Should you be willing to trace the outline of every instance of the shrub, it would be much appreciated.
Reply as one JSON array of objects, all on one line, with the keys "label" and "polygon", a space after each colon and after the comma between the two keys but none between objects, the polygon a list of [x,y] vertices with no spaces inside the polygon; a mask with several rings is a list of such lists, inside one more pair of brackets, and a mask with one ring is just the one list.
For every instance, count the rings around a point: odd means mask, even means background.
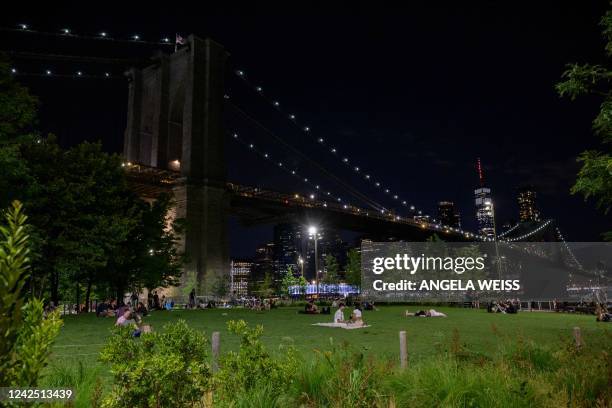
[{"label": "shrub", "polygon": [[298,361],[292,347],[287,349],[285,354],[278,358],[273,358],[262,343],[261,338],[263,327],[259,325],[251,329],[244,320],[228,321],[228,330],[240,337],[240,345],[238,353],[231,351],[222,356],[220,360],[220,370],[215,376],[215,390],[217,391],[216,400],[228,402],[243,396],[247,402],[251,395],[266,396],[259,391],[263,386],[267,390],[266,395],[279,395],[288,386],[292,383]]},{"label": "shrub", "polygon": [[103,399],[103,407],[182,407],[205,406],[206,393],[210,391],[211,379],[211,371],[207,359],[208,342],[204,334],[191,328],[182,320],[165,325],[162,333],[143,333],[139,339],[133,337],[130,328],[115,328],[113,334],[103,349],[101,355],[101,360],[110,363],[114,382],[111,392]]},{"label": "shrub", "polygon": [[25,284],[29,277],[28,236],[26,232],[26,217],[22,212],[22,204],[15,201],[5,216],[7,225],[0,225],[0,338],[0,386],[36,386],[41,377],[41,372],[47,364],[52,345],[58,333],[62,323],[58,312],[54,312],[45,317],[43,311],[43,302],[36,299],[27,299]]}]

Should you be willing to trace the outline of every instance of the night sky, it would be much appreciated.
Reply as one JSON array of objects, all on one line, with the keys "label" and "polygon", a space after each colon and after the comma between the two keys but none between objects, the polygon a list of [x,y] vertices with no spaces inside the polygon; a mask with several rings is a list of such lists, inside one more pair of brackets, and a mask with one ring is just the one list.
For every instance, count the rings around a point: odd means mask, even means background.
[{"label": "night sky", "polygon": [[[378,202],[391,207],[393,200],[358,177],[312,139],[321,137],[389,187],[408,202],[435,216],[436,203],[443,199],[457,202],[465,229],[475,230],[473,191],[478,183],[474,160],[480,156],[496,206],[498,224],[517,217],[516,190],[521,184],[535,185],[542,217],[555,219],[569,241],[600,240],[599,234],[612,227],[612,220],[579,197],[568,194],[578,168],[575,158],[581,151],[601,146],[590,129],[599,101],[591,97],[574,102],[559,99],[553,88],[568,62],[601,62],[604,44],[597,24],[607,5],[605,1],[577,1],[560,4],[556,1],[492,2],[446,5],[418,2],[399,8],[352,2],[332,8],[327,5],[280,8],[235,5],[221,9],[226,2],[199,2],[197,7],[178,4],[131,6],[100,2],[66,5],[28,6],[0,17],[3,28],[25,23],[38,30],[58,32],[67,26],[73,33],[94,35],[102,30],[122,39],[138,33],[143,39],[155,41],[175,34],[208,36],[227,47],[231,69],[243,69],[251,80],[313,131],[309,139],[232,74],[227,79],[227,91],[231,98],[226,117],[230,127],[277,158],[307,174],[354,204],[362,205],[305,160],[280,146],[265,132],[239,117],[232,106],[238,106],[264,126],[350,184]],[[127,86],[125,79],[78,79],[20,76],[20,80],[41,100],[40,130],[55,133],[63,145],[69,146],[84,140],[102,140],[106,150],[120,152],[126,120]],[[151,56],[156,47],[2,32],[1,50],[10,51],[131,58]],[[229,179],[284,191],[307,193],[311,191],[228,139]],[[14,57],[19,72],[53,72],[70,74],[80,70],[94,75],[108,71],[120,77],[126,65],[32,60]],[[251,255],[257,244],[272,239],[271,226],[247,229],[231,221],[232,256]]]}]

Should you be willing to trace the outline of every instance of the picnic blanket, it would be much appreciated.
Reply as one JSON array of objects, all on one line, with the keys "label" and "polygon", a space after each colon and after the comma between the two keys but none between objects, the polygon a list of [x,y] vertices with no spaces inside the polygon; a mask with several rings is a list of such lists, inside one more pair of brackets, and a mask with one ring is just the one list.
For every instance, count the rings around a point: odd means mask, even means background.
[{"label": "picnic blanket", "polygon": [[349,330],[370,327],[370,325],[359,325],[347,323],[315,323],[311,325],[329,327],[338,327],[343,329],[347,329]]}]

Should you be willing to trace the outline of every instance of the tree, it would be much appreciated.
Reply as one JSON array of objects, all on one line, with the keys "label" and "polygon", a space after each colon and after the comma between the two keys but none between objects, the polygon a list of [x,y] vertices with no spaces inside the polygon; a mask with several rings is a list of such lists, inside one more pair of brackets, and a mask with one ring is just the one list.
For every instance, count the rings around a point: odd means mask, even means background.
[{"label": "tree", "polygon": [[264,276],[264,277],[263,281],[259,283],[258,287],[256,292],[262,297],[268,297],[272,295],[274,291],[273,286],[273,282],[272,273],[268,271],[267,271]]},{"label": "tree", "polygon": [[329,254],[325,254],[324,260],[325,266],[325,274],[323,278],[323,283],[330,284],[337,284],[339,281],[338,273],[339,271],[339,265],[336,259],[333,255]]},{"label": "tree", "polygon": [[25,285],[30,273],[28,240],[26,220],[21,203],[15,201],[10,209],[5,215],[6,225],[0,225],[0,338],[0,386],[36,386],[43,370],[47,364],[52,345],[62,325],[58,311],[52,312],[45,318],[43,312],[43,304],[41,300],[26,297]]},{"label": "tree", "polygon": [[361,255],[357,248],[352,248],[348,251],[347,258],[348,258],[346,268],[346,280],[348,284],[354,285],[360,288],[361,286],[361,278],[362,274],[361,267]]},{"label": "tree", "polygon": [[26,88],[22,86],[14,79],[9,62],[4,55],[0,55],[0,144],[12,143],[30,137],[36,122],[38,100],[33,96],[31,96]]},{"label": "tree", "polygon": [[[610,84],[612,73],[608,65],[582,63],[567,64],[567,69],[562,75],[562,81],[555,86],[560,96],[574,100],[579,96],[590,94],[595,95],[601,99],[600,111],[593,121],[593,132],[600,137],[606,146],[605,151],[592,150],[584,151],[577,159],[582,165],[574,185],[571,190],[571,194],[582,194],[586,200],[595,199],[596,206],[607,214],[612,206],[612,152],[610,148],[612,141],[612,91]],[[606,40],[605,55],[612,58],[612,10],[608,10],[600,21],[604,38]],[[606,240],[612,240],[612,230],[603,234]]]},{"label": "tree", "polygon": [[290,297],[291,293],[290,292],[290,288],[299,284],[299,280],[295,277],[292,266],[288,266],[285,272],[281,281],[281,293]]}]

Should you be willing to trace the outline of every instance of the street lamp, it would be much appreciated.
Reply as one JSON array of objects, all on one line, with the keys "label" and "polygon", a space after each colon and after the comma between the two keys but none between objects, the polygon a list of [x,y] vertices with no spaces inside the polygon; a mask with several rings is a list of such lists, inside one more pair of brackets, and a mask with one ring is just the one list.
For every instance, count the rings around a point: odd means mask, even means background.
[{"label": "street lamp", "polygon": [[298,260],[299,265],[300,264],[302,278],[304,275],[304,259],[300,256]]},{"label": "street lamp", "polygon": [[314,246],[315,268],[315,277],[317,286],[316,290],[317,294],[317,299],[319,296],[319,271],[318,248],[318,242],[317,227],[313,226],[309,226],[308,231],[309,235],[314,237]]}]

